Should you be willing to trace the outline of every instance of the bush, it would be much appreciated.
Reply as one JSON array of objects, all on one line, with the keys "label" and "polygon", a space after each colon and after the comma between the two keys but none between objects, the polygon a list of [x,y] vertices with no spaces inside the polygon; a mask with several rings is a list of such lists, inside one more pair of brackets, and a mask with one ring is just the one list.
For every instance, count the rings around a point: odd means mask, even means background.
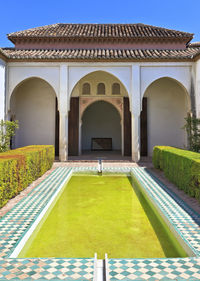
[{"label": "bush", "polygon": [[193,152],[172,147],[164,146],[155,146],[153,152],[153,161],[154,167],[163,170],[166,177],[178,187],[178,188],[183,190],[192,197],[197,198],[200,202],[200,153]]},{"label": "bush", "polygon": [[200,152],[200,118],[197,118],[190,115],[189,115],[185,118],[186,122],[186,123],[184,127],[187,133],[189,146],[189,150],[196,152]]},{"label": "bush", "polygon": [[18,121],[8,121],[0,120],[0,152],[4,152],[9,150],[10,148],[10,143],[11,139],[15,134],[15,130],[18,129]]},{"label": "bush", "polygon": [[54,146],[48,145],[34,145],[20,148],[6,152],[0,154],[0,207],[6,204],[9,199],[15,196],[21,191],[25,188],[33,181],[44,174],[47,170],[51,168],[54,160]]}]

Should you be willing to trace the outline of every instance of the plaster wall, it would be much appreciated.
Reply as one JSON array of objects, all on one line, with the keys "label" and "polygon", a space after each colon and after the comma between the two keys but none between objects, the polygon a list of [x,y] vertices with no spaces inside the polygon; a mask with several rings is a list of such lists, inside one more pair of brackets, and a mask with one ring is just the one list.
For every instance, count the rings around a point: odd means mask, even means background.
[{"label": "plaster wall", "polygon": [[11,114],[14,119],[19,121],[19,129],[18,129],[14,140],[14,144],[15,148],[24,146],[29,145],[38,144],[45,144],[54,145],[55,143],[55,93],[53,89],[45,81],[38,79],[34,78],[26,81],[17,87],[14,92],[12,96],[11,103]]},{"label": "plaster wall", "polygon": [[[32,77],[35,77],[43,79],[49,83],[53,88],[54,89],[57,96],[59,95],[60,86],[59,81],[60,71],[59,67],[58,67],[51,65],[47,66],[48,64],[43,66],[39,66],[23,63],[24,64],[13,66],[15,65],[9,66],[8,81],[8,101],[16,86],[18,85],[25,80]],[[8,103],[8,108],[9,106],[9,101]]]},{"label": "plaster wall", "polygon": [[[82,94],[82,88],[84,83],[89,83],[91,92],[89,96],[94,96],[99,97],[100,95],[97,95],[97,85],[100,83],[104,83],[105,85],[105,95],[101,95],[103,96],[111,96],[115,97],[120,96],[128,96],[128,94],[123,84],[115,77],[114,76],[104,72],[100,71],[96,71],[89,74],[84,77],[77,83],[72,92],[72,96],[81,96]],[[120,85],[120,95],[112,95],[112,87],[113,83],[119,83]],[[82,95],[85,97],[88,95]]]},{"label": "plaster wall", "polygon": [[[83,82],[91,82],[91,91],[92,97],[96,97],[96,90],[98,82],[104,82],[106,86],[106,98],[111,97],[111,86],[112,82],[120,82],[121,90],[121,96],[125,95],[129,96],[131,112],[134,114],[135,122],[139,124],[139,118],[143,94],[149,91],[154,81],[162,77],[170,77],[178,81],[177,85],[182,84],[186,91],[190,94],[191,86],[191,73],[192,63],[182,62],[142,62],[138,63],[126,62],[75,62],[20,62],[8,63],[7,82],[8,87],[7,90],[6,110],[9,110],[9,99],[14,90],[17,86],[28,78],[33,77],[38,77],[48,82],[53,88],[58,98],[58,104],[60,112],[60,154],[64,155],[68,137],[67,133],[68,131],[65,125],[65,120],[69,109],[70,95],[79,96]],[[198,84],[198,77],[200,77],[200,66],[196,63],[196,75],[194,79],[195,82],[196,98],[199,107],[200,103],[200,92]],[[132,132],[135,145],[132,142],[133,152],[138,151],[139,143],[139,129],[135,128]],[[154,141],[154,134],[150,131],[150,137],[152,140],[150,146],[152,148]],[[176,97],[171,97],[172,109],[176,103]],[[152,120],[155,120],[160,115],[153,115]],[[187,99],[188,105],[191,97],[187,95]],[[162,92],[167,91],[168,84],[165,89],[163,88]],[[179,138],[178,144],[183,143]],[[159,94],[156,101],[159,102]],[[44,105],[44,101],[40,104]],[[156,112],[157,108],[153,111]]]},{"label": "plaster wall", "polygon": [[141,69],[141,96],[142,98],[144,94],[149,85],[156,80],[163,77],[168,77],[172,78],[184,86],[188,93],[190,93],[191,87],[191,66],[183,66],[175,64],[173,66],[169,64],[166,63],[166,65],[159,65],[153,64],[156,66],[142,66]]},{"label": "plaster wall", "polygon": [[196,63],[196,81],[195,86],[196,102],[196,113],[198,118],[200,118],[200,58]]},{"label": "plaster wall", "polygon": [[[95,72],[97,72],[104,71],[107,76],[105,75],[106,80],[111,78],[110,77],[109,73],[110,74],[114,76],[117,81],[119,79],[124,86],[128,94],[129,92],[130,94],[131,82],[131,67],[129,66],[119,66],[122,64],[118,64],[118,66],[112,66],[111,64],[107,64],[107,66],[100,64],[97,67],[97,64],[92,64],[88,67],[88,63],[84,63],[80,66],[70,66],[69,69],[69,94],[70,96],[72,92],[77,83],[88,74],[92,75],[93,71],[94,73],[94,77],[96,76]],[[97,79],[99,78],[94,78]]]},{"label": "plaster wall", "polygon": [[106,138],[107,137],[112,139],[113,150],[121,150],[121,133],[120,116],[117,110],[110,104],[106,102],[102,101],[98,101],[89,106],[85,111],[82,118],[82,150],[91,150],[91,138],[94,137]]},{"label": "plaster wall", "polygon": [[0,120],[5,119],[5,89],[6,83],[5,85],[6,81],[6,65],[4,61],[0,59]]},{"label": "plaster wall", "polygon": [[176,82],[171,79],[167,78],[163,78],[156,81],[149,87],[145,93],[145,97],[147,97],[147,105],[148,111],[147,115],[148,119],[148,149],[149,155],[152,155],[153,147],[156,145],[166,145],[178,147],[183,148],[187,145],[187,139],[185,131],[182,128],[185,122],[184,118],[187,116],[187,110],[188,108],[186,94],[182,87]]}]

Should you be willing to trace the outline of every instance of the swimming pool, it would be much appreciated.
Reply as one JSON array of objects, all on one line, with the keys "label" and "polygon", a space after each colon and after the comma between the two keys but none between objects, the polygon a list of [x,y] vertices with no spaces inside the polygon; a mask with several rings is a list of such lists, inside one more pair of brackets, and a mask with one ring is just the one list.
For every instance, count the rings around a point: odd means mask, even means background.
[{"label": "swimming pool", "polygon": [[[63,277],[66,280],[81,280],[102,280],[96,278],[97,264],[95,258],[49,258],[16,258],[32,233],[46,213],[50,206],[64,186],[66,181],[70,179],[73,173],[87,171],[96,173],[96,169],[89,167],[78,167],[74,168],[66,167],[58,167],[31,192],[0,220],[1,255],[0,262],[0,280],[9,280],[16,277],[22,280],[30,277],[36,280],[42,280],[46,278],[49,280],[61,280]],[[146,280],[166,280],[164,278],[171,280],[178,278],[182,280],[200,280],[200,216],[196,213],[176,195],[170,191],[159,181],[144,168],[137,168],[126,167],[114,169],[110,168],[104,171],[119,173],[133,173],[136,180],[136,184],[140,184],[148,199],[169,226],[171,233],[172,231],[190,257],[186,258],[153,258],[139,259],[135,258],[131,259],[124,258],[118,259],[107,257],[105,270],[110,281],[121,280],[125,275],[127,280],[138,280],[138,276]]]},{"label": "swimming pool", "polygon": [[23,248],[18,257],[22,258],[35,257],[61,257],[74,258],[78,257],[83,258],[93,257],[95,252],[101,260],[104,258],[106,253],[112,258],[151,258],[174,257],[186,257],[187,255],[169,229],[161,217],[136,184],[131,174],[119,174],[107,173],[101,176],[94,174],[80,174],[74,173],[64,187],[62,191],[54,201],[41,221]]}]

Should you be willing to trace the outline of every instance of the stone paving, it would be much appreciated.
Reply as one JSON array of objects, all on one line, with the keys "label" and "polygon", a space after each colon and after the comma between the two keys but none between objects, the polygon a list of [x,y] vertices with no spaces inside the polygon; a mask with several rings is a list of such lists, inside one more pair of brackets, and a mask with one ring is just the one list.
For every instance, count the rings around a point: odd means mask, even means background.
[{"label": "stone paving", "polygon": [[[16,246],[46,205],[61,183],[65,181],[70,170],[96,170],[97,166],[96,162],[92,163],[85,162],[61,163],[57,162],[50,171],[31,185],[24,191],[14,199],[13,199],[0,211],[0,215],[3,216],[0,222],[1,250],[0,257],[0,280],[94,280],[94,267],[95,261],[93,258],[87,259],[23,259],[10,258],[10,255]],[[173,190],[174,186],[169,187],[161,181],[163,176],[160,172],[158,179],[154,177],[158,172],[153,169],[151,164],[148,162],[140,163],[140,167],[146,165],[149,169],[138,168],[138,164],[129,162],[104,163],[104,169],[127,171],[133,170],[138,176],[139,180],[148,191],[149,195],[154,197],[154,199],[171,222],[182,237],[190,246],[196,256],[192,258],[166,259],[107,259],[107,277],[110,281],[119,280],[200,280],[200,216],[191,207],[197,204],[186,198],[190,205],[188,206]],[[174,206],[170,209],[166,202]]]}]

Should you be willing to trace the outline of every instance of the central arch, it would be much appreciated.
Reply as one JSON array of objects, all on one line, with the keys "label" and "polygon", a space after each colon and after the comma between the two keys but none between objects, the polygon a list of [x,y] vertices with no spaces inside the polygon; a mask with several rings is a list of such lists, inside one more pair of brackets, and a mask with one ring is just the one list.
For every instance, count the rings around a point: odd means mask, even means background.
[{"label": "central arch", "polygon": [[[98,138],[100,141],[106,138],[111,140],[112,145],[111,150],[117,151],[121,151],[122,144],[121,135],[122,137],[121,119],[120,115],[117,109],[113,105],[105,101],[101,100],[93,103],[88,106],[83,113],[82,120],[82,125],[81,134],[82,136],[81,141],[81,145],[82,151],[91,151],[92,147],[92,138]],[[106,150],[106,147],[102,147],[101,150]]]},{"label": "central arch", "polygon": [[[105,128],[108,124],[101,125],[102,130],[100,135],[100,128],[92,125],[96,130],[89,134],[88,130],[84,129],[85,124],[89,124],[91,122],[84,122],[85,118],[85,114],[89,111],[93,111],[93,118],[91,112],[90,120],[95,119],[96,124],[101,122],[102,120],[97,121],[98,117],[97,115],[105,117],[103,115],[107,116],[107,120],[111,119],[110,115],[115,114],[112,116],[118,116],[118,137],[117,133],[111,137],[113,142],[113,150],[117,150],[121,152],[121,156],[131,156],[131,118],[129,96],[125,86],[117,77],[105,71],[94,71],[82,77],[76,84],[70,94],[68,108],[69,112],[68,119],[68,156],[77,156],[82,154],[82,150],[91,150],[91,139],[96,137],[101,138],[109,138],[105,131]],[[94,107],[99,113],[95,115]],[[116,145],[117,140],[118,140],[118,144]],[[99,131],[97,132],[97,127]]]}]

